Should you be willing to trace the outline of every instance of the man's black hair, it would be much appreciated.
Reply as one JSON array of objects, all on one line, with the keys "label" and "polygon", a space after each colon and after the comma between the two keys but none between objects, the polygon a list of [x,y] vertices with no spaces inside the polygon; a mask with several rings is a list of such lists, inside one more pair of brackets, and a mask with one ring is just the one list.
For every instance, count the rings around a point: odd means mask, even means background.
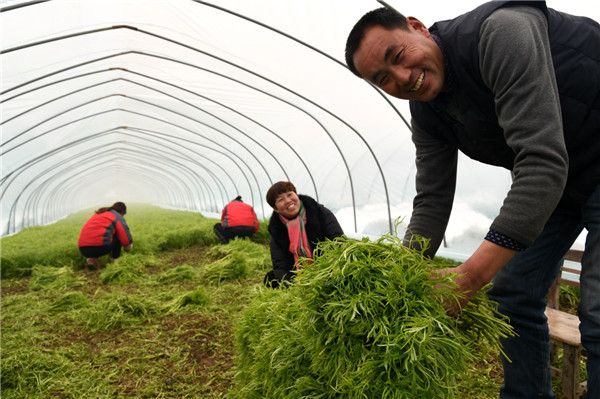
[{"label": "man's black hair", "polygon": [[353,57],[359,46],[367,29],[371,27],[379,25],[386,29],[390,30],[398,28],[408,30],[406,19],[402,14],[391,8],[383,7],[368,12],[355,24],[348,37],[345,50],[345,57],[348,68],[358,77],[363,78],[357,70],[353,61]]}]

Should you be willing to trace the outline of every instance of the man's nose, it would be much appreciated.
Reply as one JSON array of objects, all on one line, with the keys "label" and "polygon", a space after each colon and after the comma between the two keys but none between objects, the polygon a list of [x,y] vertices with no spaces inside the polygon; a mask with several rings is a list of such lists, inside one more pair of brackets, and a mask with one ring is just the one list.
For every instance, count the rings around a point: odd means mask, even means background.
[{"label": "man's nose", "polygon": [[401,84],[406,84],[410,82],[411,70],[407,68],[405,68],[399,65],[397,65],[392,68],[391,72],[393,76],[395,81]]}]

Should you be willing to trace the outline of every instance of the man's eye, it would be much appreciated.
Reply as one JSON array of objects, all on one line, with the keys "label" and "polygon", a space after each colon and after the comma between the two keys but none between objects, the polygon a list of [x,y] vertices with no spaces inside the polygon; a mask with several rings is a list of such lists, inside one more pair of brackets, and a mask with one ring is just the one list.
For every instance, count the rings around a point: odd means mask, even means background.
[{"label": "man's eye", "polygon": [[379,86],[383,86],[387,81],[388,79],[388,75],[386,74],[382,76],[379,82]]}]

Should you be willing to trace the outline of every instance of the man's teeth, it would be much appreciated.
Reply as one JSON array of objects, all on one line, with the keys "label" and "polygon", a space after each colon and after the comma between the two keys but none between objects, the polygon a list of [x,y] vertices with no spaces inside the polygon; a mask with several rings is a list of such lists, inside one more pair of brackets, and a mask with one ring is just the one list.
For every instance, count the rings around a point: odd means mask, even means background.
[{"label": "man's teeth", "polygon": [[414,87],[409,90],[410,91],[412,92],[417,91],[421,88],[424,78],[424,72],[422,72],[417,81]]}]

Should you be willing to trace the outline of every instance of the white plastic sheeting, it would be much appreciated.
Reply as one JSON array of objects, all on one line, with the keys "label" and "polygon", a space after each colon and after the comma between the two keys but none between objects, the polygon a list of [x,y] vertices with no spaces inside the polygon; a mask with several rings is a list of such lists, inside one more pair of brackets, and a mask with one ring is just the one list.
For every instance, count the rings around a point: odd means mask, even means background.
[{"label": "white plastic sheeting", "polygon": [[[56,1],[12,3],[2,9],[2,175],[3,231],[9,233],[27,226],[52,221],[75,210],[118,200],[149,202],[167,207],[216,213],[238,193],[264,217],[270,216],[263,198],[268,187],[277,180],[292,180],[301,192],[311,195],[334,209],[390,202],[390,194],[380,158],[405,186],[413,160],[395,152],[408,138],[396,133],[405,128],[398,112],[375,90],[348,73],[340,59],[344,36],[354,20],[378,2],[357,4],[354,13],[339,27],[328,22],[343,4],[339,2],[222,1],[215,5],[198,1]],[[338,38],[335,58],[321,43],[302,42],[302,30],[318,30],[321,38]],[[359,102],[367,97],[380,105],[367,112]],[[314,23],[321,14],[322,26]]]},{"label": "white plastic sheeting", "polygon": [[[396,217],[409,217],[414,189],[414,149],[410,140],[407,103],[387,96],[349,73],[342,58],[347,34],[360,15],[382,4],[372,0],[224,0],[209,2],[189,0],[53,0],[47,1],[1,1],[2,127],[2,178],[0,185],[3,236],[33,225],[52,222],[82,208],[108,205],[115,201],[142,202],[217,215],[225,203],[239,194],[255,207],[260,218],[271,215],[264,194],[273,182],[290,179],[301,193],[311,195],[335,212],[346,232],[375,235],[389,231]],[[461,232],[459,242],[472,233],[479,238],[495,214],[510,183],[509,174],[462,160],[457,200],[451,225]],[[430,6],[402,10],[402,4],[388,3],[408,15],[417,15],[428,25],[439,19]],[[445,19],[466,11],[480,2],[469,1],[449,9]]]}]

